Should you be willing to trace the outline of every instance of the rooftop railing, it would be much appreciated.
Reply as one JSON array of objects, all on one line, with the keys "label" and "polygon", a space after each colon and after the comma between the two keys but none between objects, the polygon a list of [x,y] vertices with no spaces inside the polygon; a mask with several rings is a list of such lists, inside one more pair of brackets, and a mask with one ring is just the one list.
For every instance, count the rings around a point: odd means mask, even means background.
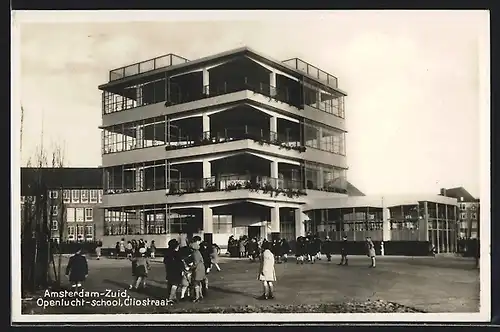
[{"label": "rooftop railing", "polygon": [[161,68],[172,66],[188,62],[189,60],[185,58],[178,56],[174,54],[167,54],[159,57],[143,61],[138,63],[115,69],[110,71],[109,76],[109,81],[113,81],[155,70]]},{"label": "rooftop railing", "polygon": [[338,88],[338,79],[334,76],[298,58],[294,58],[283,61],[283,63],[305,73],[310,76],[334,88]]}]

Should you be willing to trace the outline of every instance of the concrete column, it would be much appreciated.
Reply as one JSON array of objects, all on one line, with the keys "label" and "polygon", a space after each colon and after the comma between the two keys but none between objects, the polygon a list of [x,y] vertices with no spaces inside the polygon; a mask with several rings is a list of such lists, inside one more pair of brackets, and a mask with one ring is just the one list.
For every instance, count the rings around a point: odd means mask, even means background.
[{"label": "concrete column", "polygon": [[[202,131],[203,138],[207,137],[207,138],[211,136],[209,135],[210,129],[210,117],[205,113],[203,113],[202,118]],[[207,135],[208,133],[208,136],[204,136]]]},{"label": "concrete column", "polygon": [[276,181],[275,187],[276,186],[277,188],[278,183],[278,179],[279,175],[278,170],[278,162],[276,161],[272,161],[270,167],[271,165],[270,174],[270,175],[273,180],[271,181]]},{"label": "concrete column", "polygon": [[136,87],[136,101],[135,103],[136,107],[142,106],[142,88],[143,87],[140,86]]},{"label": "concrete column", "polygon": [[436,215],[436,245],[437,253],[439,253],[441,252],[440,247],[440,237],[439,220],[439,216],[438,203],[435,203]]},{"label": "concrete column", "polygon": [[137,148],[141,148],[144,147],[144,127],[141,125],[139,125],[136,129],[136,146]]},{"label": "concrete column", "polygon": [[271,72],[269,75],[270,79],[270,89],[269,94],[270,92],[270,96],[275,96],[277,93],[276,73],[275,72]]},{"label": "concrete column", "polygon": [[300,236],[305,236],[305,229],[303,213],[302,208],[298,208],[296,209],[295,210],[295,238],[299,237]]},{"label": "concrete column", "polygon": [[206,179],[211,177],[211,165],[210,161],[206,160],[203,160],[203,178]]},{"label": "concrete column", "polygon": [[320,149],[321,147],[322,138],[323,130],[321,127],[319,127],[317,133],[318,137],[317,135],[317,148]]},{"label": "concrete column", "polygon": [[209,88],[209,72],[206,68],[204,69],[203,70],[203,91],[205,95],[209,95],[210,93]]},{"label": "concrete column", "polygon": [[271,141],[276,140],[278,139],[277,132],[278,132],[277,123],[277,117],[273,116],[271,116],[270,119],[270,137]]},{"label": "concrete column", "polygon": [[454,229],[454,238],[455,248],[455,252],[458,252],[458,237],[460,230],[460,226],[457,222],[457,206],[454,206],[454,215],[455,217],[453,221]]},{"label": "concrete column", "polygon": [[320,109],[321,97],[321,93],[318,89],[318,91],[316,91],[316,108]]},{"label": "concrete column", "polygon": [[389,208],[387,208],[383,200],[382,204],[383,214],[383,221],[382,219],[383,225],[383,230],[382,239],[384,242],[389,241],[391,241],[391,226],[390,219],[391,217]]},{"label": "concrete column", "polygon": [[318,187],[320,188],[324,188],[324,180],[323,167],[319,167],[317,175]]},{"label": "concrete column", "polygon": [[208,244],[212,244],[213,242],[213,212],[211,208],[206,204],[204,204],[203,207],[203,227],[204,241],[208,243]]},{"label": "concrete column", "polygon": [[429,236],[428,229],[429,231],[428,209],[428,201],[424,202],[424,213],[425,231],[426,229],[425,235],[425,239],[426,241],[430,241]]},{"label": "concrete column", "polygon": [[[145,224],[144,211],[142,210],[140,210],[136,212],[137,220],[139,224],[138,223],[139,229],[139,233],[141,234],[145,234],[146,229],[145,228]],[[136,231],[136,229],[133,230]],[[135,233],[134,234],[135,236]]]},{"label": "concrete column", "polygon": [[278,239],[279,239],[280,235],[280,213],[279,208],[280,208],[279,204],[275,204],[275,207],[271,208],[271,240]]},{"label": "concrete column", "polygon": [[448,254],[450,251],[450,239],[449,234],[450,232],[448,218],[448,212],[447,205],[445,205],[445,218],[446,236],[446,240],[447,244],[445,249]]},{"label": "concrete column", "polygon": [[135,173],[135,189],[136,191],[140,191],[144,190],[144,169],[141,167],[137,167]]}]

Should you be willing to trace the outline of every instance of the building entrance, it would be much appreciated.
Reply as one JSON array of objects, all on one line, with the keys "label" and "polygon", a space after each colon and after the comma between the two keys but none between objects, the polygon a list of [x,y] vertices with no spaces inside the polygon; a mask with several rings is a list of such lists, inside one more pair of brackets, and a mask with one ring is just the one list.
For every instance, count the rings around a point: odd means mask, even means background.
[{"label": "building entrance", "polygon": [[249,238],[260,238],[261,234],[261,227],[259,226],[248,226],[248,231],[247,233]]}]

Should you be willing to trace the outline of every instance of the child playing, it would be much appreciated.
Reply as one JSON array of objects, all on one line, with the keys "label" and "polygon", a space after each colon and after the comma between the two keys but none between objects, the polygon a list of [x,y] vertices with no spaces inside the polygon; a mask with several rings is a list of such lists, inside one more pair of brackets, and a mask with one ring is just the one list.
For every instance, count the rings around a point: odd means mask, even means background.
[{"label": "child playing", "polygon": [[137,290],[142,287],[142,288],[146,288],[146,280],[148,275],[148,271],[150,268],[150,264],[149,260],[146,256],[146,248],[143,247],[139,249],[135,257],[131,258],[132,264],[133,275],[135,278],[134,284],[130,285],[129,289],[133,289]]}]

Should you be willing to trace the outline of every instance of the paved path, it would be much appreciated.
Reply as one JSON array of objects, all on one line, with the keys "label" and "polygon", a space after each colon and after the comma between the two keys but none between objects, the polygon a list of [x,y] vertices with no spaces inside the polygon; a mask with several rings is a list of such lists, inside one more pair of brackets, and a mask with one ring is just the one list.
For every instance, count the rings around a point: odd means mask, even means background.
[{"label": "paved path", "polygon": [[[294,260],[284,264],[277,264],[276,303],[289,304],[311,304],[352,300],[358,301],[375,300],[382,300],[395,302],[429,312],[477,312],[479,308],[479,271],[475,269],[473,260],[453,257],[422,258],[379,256],[377,268],[373,269],[368,268],[369,261],[366,257],[352,256],[348,267],[337,266],[338,257],[334,257],[334,262],[328,262],[324,259],[314,264],[297,265]],[[222,271],[209,274],[210,285],[209,294],[201,304],[184,303],[179,305],[188,307],[197,306],[257,305],[263,303],[255,298],[262,293],[261,284],[257,281],[258,263],[252,263],[247,260],[221,257],[220,264]],[[125,289],[132,279],[130,262],[126,260],[102,259],[98,261],[91,259],[89,260],[90,274],[85,288],[90,290]],[[133,294],[139,298],[153,298],[162,299],[166,297],[166,287],[161,259],[156,259],[150,272],[149,287],[145,294]],[[113,309],[107,308],[112,313]]]}]

